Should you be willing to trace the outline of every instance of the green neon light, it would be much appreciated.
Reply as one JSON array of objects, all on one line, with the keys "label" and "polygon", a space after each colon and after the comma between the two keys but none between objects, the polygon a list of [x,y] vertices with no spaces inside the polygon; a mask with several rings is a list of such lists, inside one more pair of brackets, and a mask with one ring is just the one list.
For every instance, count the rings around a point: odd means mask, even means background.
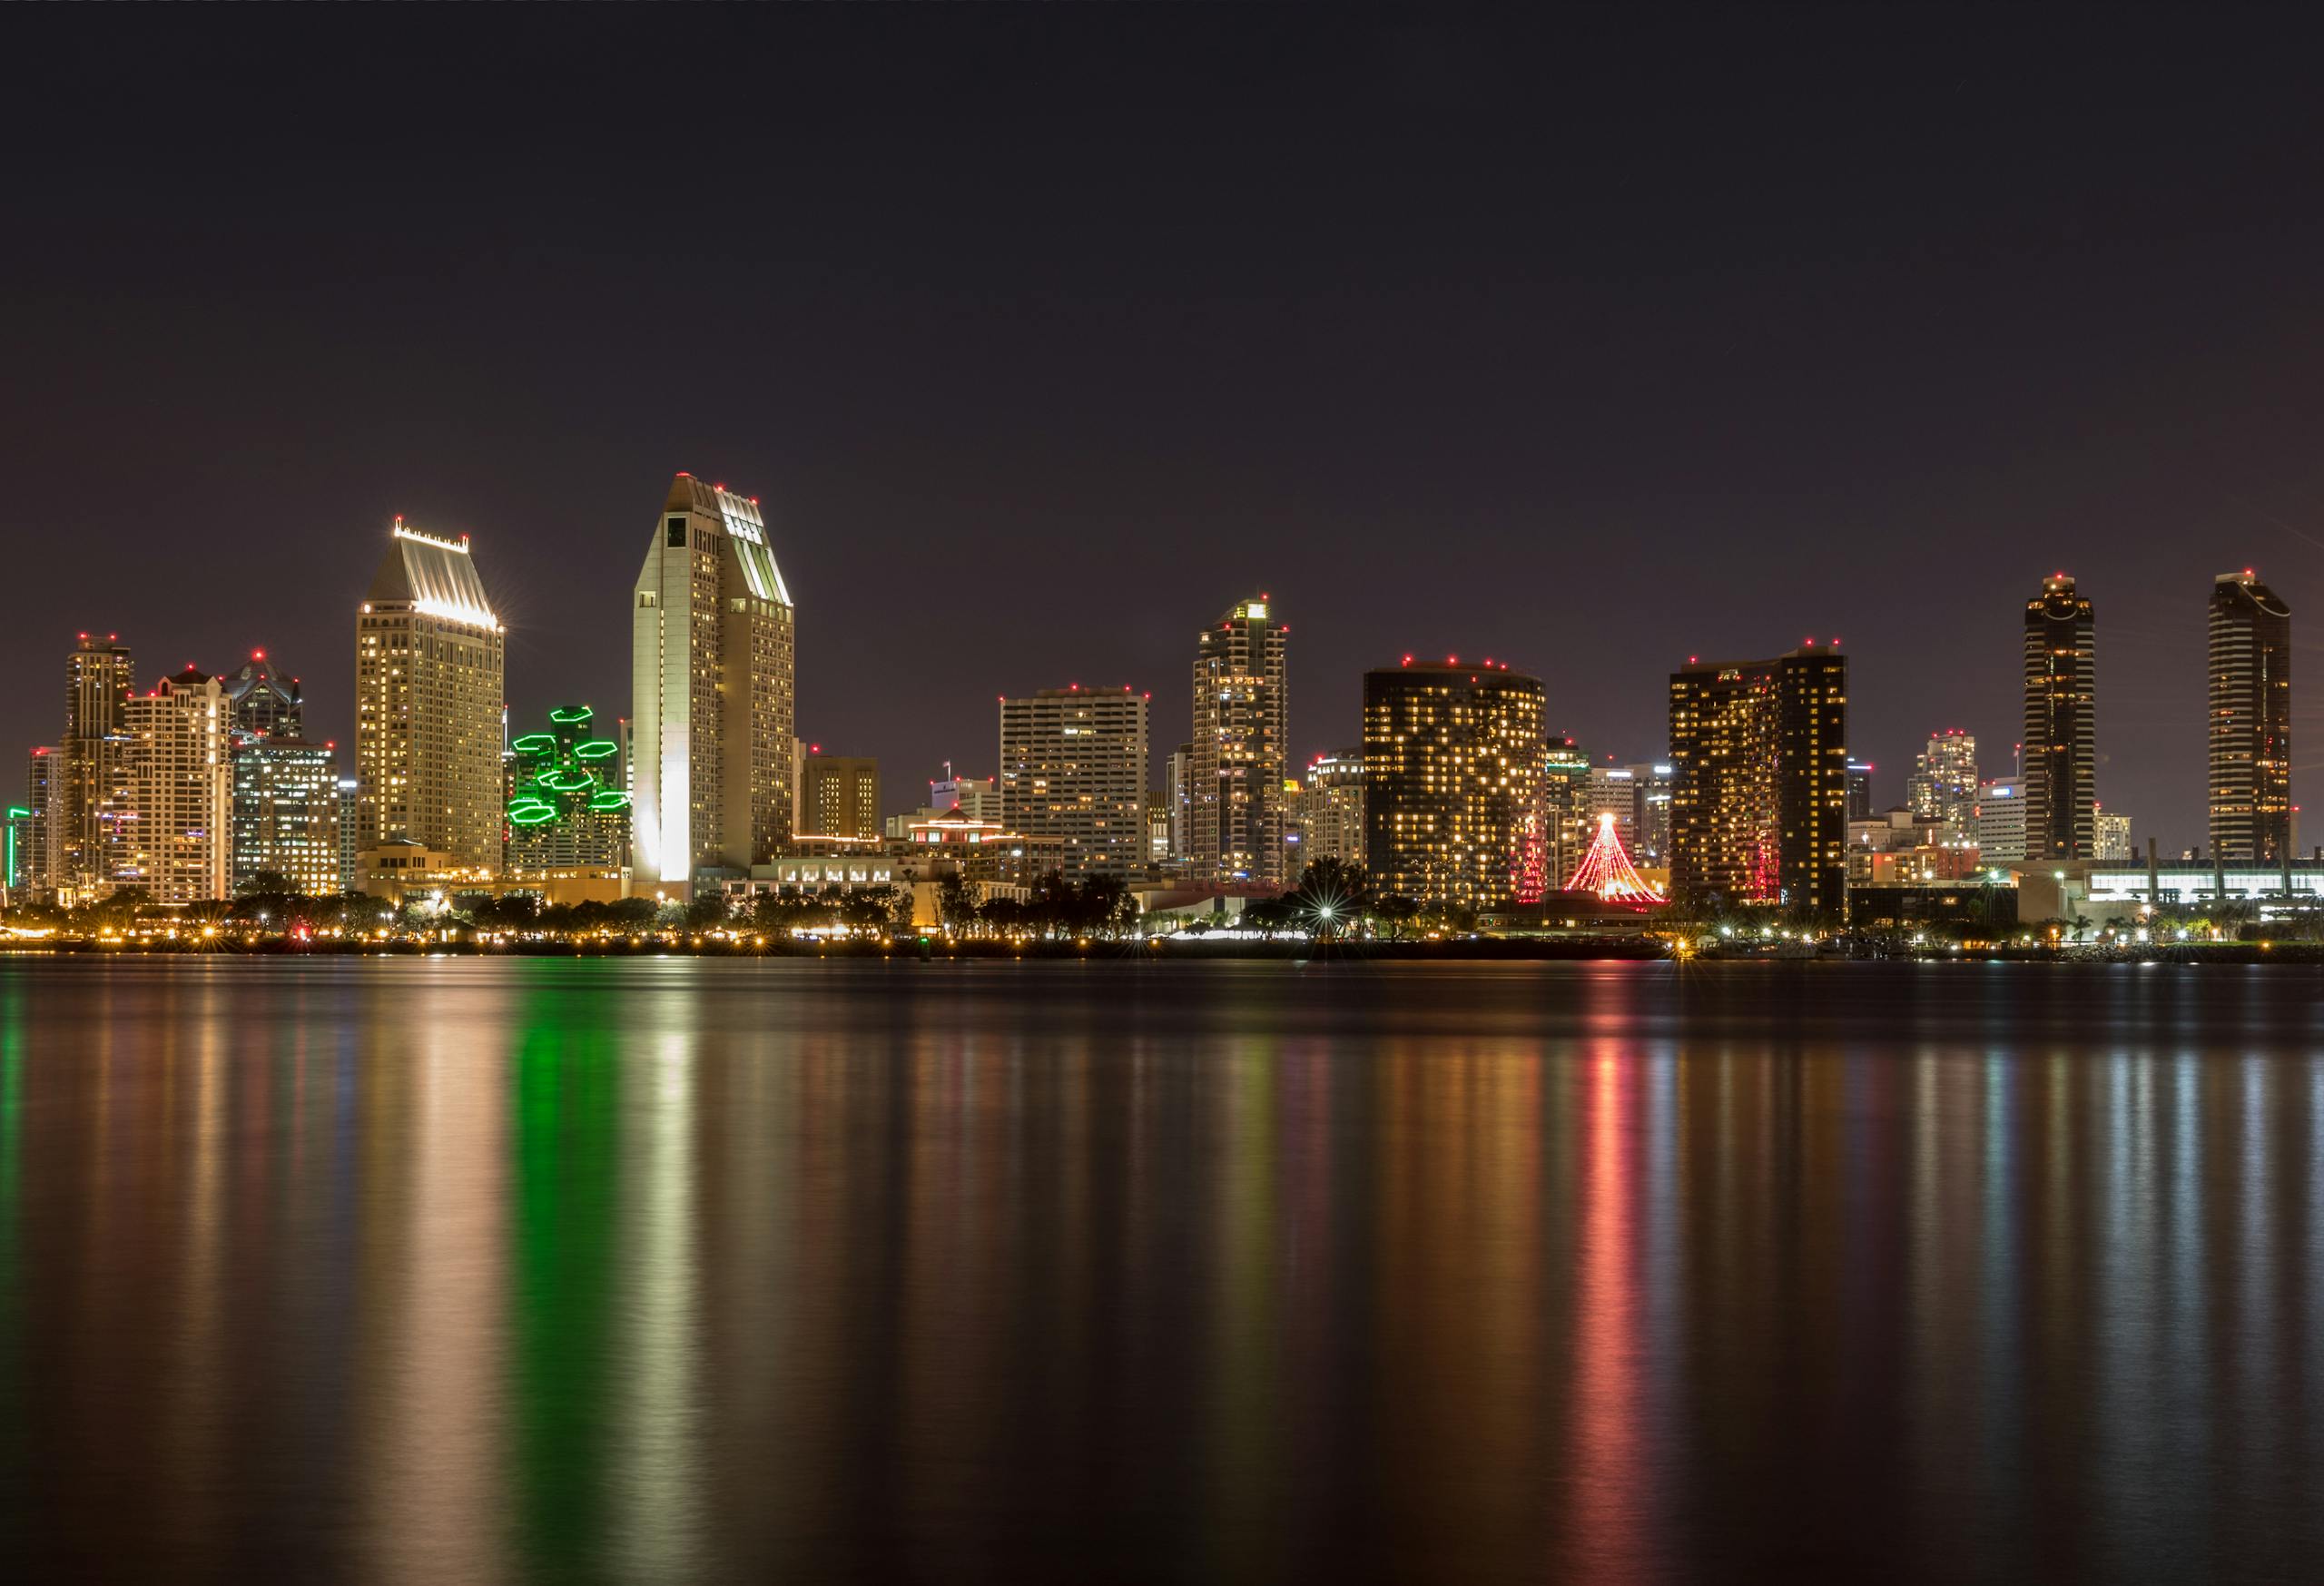
[{"label": "green neon light", "polygon": [[539,786],[555,793],[563,793],[579,792],[596,787],[596,779],[587,772],[575,769],[557,768],[542,773],[537,780]]},{"label": "green neon light", "polygon": [[526,734],[513,740],[510,746],[516,753],[524,754],[554,754],[557,747],[557,740],[553,734],[544,732]]},{"label": "green neon light", "polygon": [[527,826],[547,823],[556,818],[556,812],[553,806],[527,807],[520,812],[512,805],[508,817],[512,824]]},{"label": "green neon light", "polygon": [[592,707],[584,705],[554,709],[549,712],[549,718],[553,724],[563,725],[575,725],[585,724],[593,719],[594,713]]},{"label": "green neon light", "polygon": [[588,807],[592,813],[611,813],[627,809],[631,803],[630,795],[624,792],[608,790],[596,793],[590,800]]},{"label": "green neon light", "polygon": [[611,740],[595,739],[582,742],[575,746],[573,753],[576,759],[584,761],[595,761],[609,758],[618,754],[618,744]]},{"label": "green neon light", "polygon": [[528,793],[511,800],[507,811],[512,819],[527,816],[555,815],[557,806],[550,800]]}]

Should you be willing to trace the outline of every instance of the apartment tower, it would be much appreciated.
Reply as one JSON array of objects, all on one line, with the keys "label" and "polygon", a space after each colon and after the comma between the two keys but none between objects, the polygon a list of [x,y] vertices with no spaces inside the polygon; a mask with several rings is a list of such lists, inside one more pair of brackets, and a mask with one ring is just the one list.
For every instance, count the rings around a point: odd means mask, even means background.
[{"label": "apartment tower", "polygon": [[2027,860],[2092,858],[2095,843],[2094,621],[2092,602],[2079,595],[2073,579],[2060,572],[2043,580],[2042,591],[2026,604],[2024,637],[2024,682],[2022,775],[2025,813]]},{"label": "apartment tower", "polygon": [[1811,645],[1768,660],[1689,664],[1670,675],[1670,859],[1674,896],[1741,903],[1777,903],[1810,913],[1835,914],[1843,908],[1847,804],[1846,665],[1837,648]]},{"label": "apartment tower", "polygon": [[1287,734],[1286,626],[1272,619],[1267,596],[1239,602],[1198,635],[1193,675],[1192,762],[1188,773],[1189,816],[1187,854],[1190,877],[1199,882],[1255,882],[1280,883],[1284,879]]},{"label": "apartment tower", "polygon": [[2213,852],[2221,862],[2278,866],[2291,857],[2290,747],[2290,623],[2288,605],[2249,569],[2217,577],[2209,603],[2209,835]]},{"label": "apartment tower", "polygon": [[1538,679],[1489,661],[1464,665],[1452,657],[1443,663],[1413,662],[1364,674],[1362,759],[1366,862],[1375,891],[1460,908],[1492,908],[1514,897],[1525,830],[1540,815],[1545,753],[1543,686]]}]

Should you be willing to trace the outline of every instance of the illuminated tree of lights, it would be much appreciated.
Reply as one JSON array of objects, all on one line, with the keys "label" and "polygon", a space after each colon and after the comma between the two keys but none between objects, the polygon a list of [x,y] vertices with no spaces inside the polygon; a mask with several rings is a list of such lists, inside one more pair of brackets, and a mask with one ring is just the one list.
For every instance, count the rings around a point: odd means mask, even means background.
[{"label": "illuminated tree of lights", "polygon": [[1595,838],[1566,885],[1566,890],[1595,892],[1601,900],[1639,904],[1658,903],[1667,901],[1640,875],[1615,832],[1615,816],[1610,813],[1600,813]]},{"label": "illuminated tree of lights", "polygon": [[1548,889],[1548,872],[1539,812],[1528,812],[1520,842],[1519,862],[1512,878],[1512,892],[1515,901],[1521,904],[1534,904],[1541,901]]}]

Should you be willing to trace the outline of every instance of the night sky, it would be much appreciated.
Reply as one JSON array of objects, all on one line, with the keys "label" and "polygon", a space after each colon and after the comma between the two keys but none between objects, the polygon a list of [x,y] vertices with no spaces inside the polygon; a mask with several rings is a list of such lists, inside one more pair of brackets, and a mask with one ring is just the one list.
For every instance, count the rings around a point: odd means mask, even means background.
[{"label": "night sky", "polygon": [[[2251,564],[2309,620],[2324,586],[2324,137],[2312,28],[2296,15],[1783,12],[1553,19],[1532,31],[1358,22],[1314,10],[895,9],[774,15],[694,9],[14,13],[5,28],[5,246],[0,246],[0,512],[12,557],[0,782],[20,797],[21,749],[60,732],[64,655],[80,628],[121,632],[149,677],[266,648],[305,679],[310,736],[350,739],[353,616],[392,517],[468,534],[509,629],[508,694],[520,722],[572,699],[626,713],[630,589],[671,473],[684,468],[763,497],[799,611],[801,734],[881,762],[891,809],[909,808],[942,760],[993,770],[997,694],[1081,681],[1152,690],[1157,760],[1187,734],[1193,634],[1236,598],[1265,589],[1293,628],[1293,739],[1300,757],[1355,741],[1361,670],[1411,652],[1505,658],[1545,678],[1553,725],[1625,762],[1662,754],[1666,672],[1692,654],[1755,655],[1837,635],[1854,659],[1851,738],[1892,803],[1920,738],[1952,724],[1978,734],[1988,775],[2009,768],[2024,601],[2053,568],[2075,573],[2099,614],[2101,798],[2171,849],[2202,839],[2204,603],[2213,574]],[[2324,769],[2323,679],[2297,697],[2296,799]]]}]

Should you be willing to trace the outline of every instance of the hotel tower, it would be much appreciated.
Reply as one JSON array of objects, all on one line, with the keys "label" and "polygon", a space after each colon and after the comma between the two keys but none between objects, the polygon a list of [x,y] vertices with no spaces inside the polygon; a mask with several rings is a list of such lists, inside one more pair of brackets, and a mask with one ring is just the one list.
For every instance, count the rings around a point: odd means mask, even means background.
[{"label": "hotel tower", "polygon": [[642,883],[690,884],[698,871],[743,872],[788,841],[793,829],[792,761],[795,697],[795,619],[793,603],[772,554],[759,503],[681,472],[673,481],[635,585],[633,611],[632,806],[635,878]]}]

